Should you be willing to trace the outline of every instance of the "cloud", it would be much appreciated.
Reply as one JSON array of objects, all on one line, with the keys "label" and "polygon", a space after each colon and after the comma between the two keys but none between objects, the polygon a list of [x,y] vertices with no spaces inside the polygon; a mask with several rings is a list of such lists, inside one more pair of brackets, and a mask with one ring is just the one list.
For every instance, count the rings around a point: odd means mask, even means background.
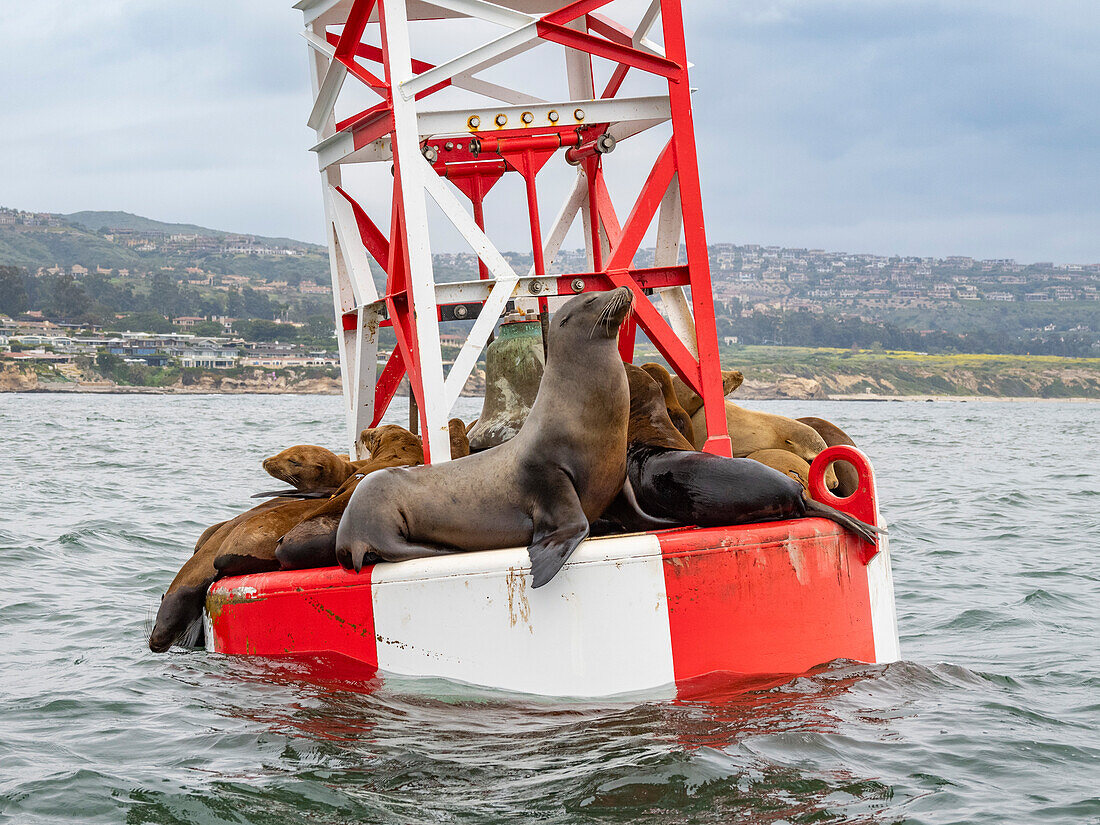
[{"label": "cloud", "polygon": [[[704,192],[709,239],[922,254],[956,254],[1069,261],[1100,261],[1100,50],[1100,3],[1071,1],[977,0],[963,4],[936,0],[742,0],[685,4]],[[298,12],[268,0],[175,2],[156,0],[108,0],[89,5],[48,1],[0,8],[0,69],[7,79],[0,125],[0,203],[42,210],[118,209],[234,230],[322,240],[321,203],[306,118],[311,98]],[[502,195],[488,208],[502,246],[523,249],[528,241]],[[617,179],[640,185],[628,160],[645,153],[624,144],[607,162]],[[550,221],[561,188],[547,182],[543,221]],[[544,46],[522,66],[561,58]],[[433,50],[443,54],[450,43],[437,38]]]}]

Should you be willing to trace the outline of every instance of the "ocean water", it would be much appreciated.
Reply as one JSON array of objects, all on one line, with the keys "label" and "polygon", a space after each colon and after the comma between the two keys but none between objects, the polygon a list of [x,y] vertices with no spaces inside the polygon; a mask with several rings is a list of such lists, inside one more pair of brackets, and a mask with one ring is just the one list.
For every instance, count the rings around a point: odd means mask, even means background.
[{"label": "ocean water", "polygon": [[[292,443],[339,444],[340,400],[332,397],[0,395],[0,437],[5,447],[0,516],[0,822],[177,823],[399,822],[1100,823],[1100,405],[1071,403],[757,402],[746,405],[788,414],[825,416],[848,430],[876,463],[883,511],[890,523],[903,661],[885,667],[835,661],[774,688],[742,693],[720,685],[694,701],[656,701],[643,696],[593,702],[537,700],[424,679],[391,680],[374,690],[317,684],[284,667],[190,651],[151,655],[145,641],[160,596],[203,528],[249,506],[249,493],[271,486],[258,461]],[[463,417],[476,416],[477,403],[464,398]]]}]

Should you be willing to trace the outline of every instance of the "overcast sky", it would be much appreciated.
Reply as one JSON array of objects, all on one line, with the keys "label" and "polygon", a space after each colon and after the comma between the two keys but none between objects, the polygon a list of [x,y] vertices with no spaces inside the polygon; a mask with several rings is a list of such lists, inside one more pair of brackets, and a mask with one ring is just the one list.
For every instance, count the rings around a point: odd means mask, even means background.
[{"label": "overcast sky", "polygon": [[[748,0],[685,4],[704,195],[709,241],[819,247],[856,252],[1014,257],[1022,261],[1100,262],[1100,3],[1095,0]],[[320,196],[306,120],[311,100],[299,16],[286,0],[98,0],[94,3],[1,1],[0,10],[0,205],[44,211],[117,210],[229,230],[323,241]],[[525,238],[505,224],[501,247],[526,248]]]}]

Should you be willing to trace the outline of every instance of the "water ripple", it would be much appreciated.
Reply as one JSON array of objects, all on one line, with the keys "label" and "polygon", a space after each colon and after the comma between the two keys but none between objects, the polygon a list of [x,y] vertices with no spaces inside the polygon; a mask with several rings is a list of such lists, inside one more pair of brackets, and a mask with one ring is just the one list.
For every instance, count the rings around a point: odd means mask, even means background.
[{"label": "water ripple", "polygon": [[[887,666],[836,661],[776,687],[748,692],[717,681],[674,703],[638,697],[594,702],[553,702],[430,679],[405,678],[352,684],[320,681],[303,666],[179,651],[156,658],[143,645],[159,596],[205,526],[250,506],[250,492],[270,486],[258,459],[298,442],[340,445],[340,399],[292,397],[1,396],[0,426],[14,451],[0,530],[0,815],[23,825],[73,820],[85,823],[598,822],[897,823],[1075,823],[1100,821],[1097,793],[1100,587],[1094,552],[1100,532],[1096,475],[1083,469],[1100,465],[1094,405],[759,402],[751,406],[792,415],[817,414],[841,423],[875,460],[883,506],[890,526],[904,660]],[[466,420],[478,414],[475,402],[463,401]],[[56,474],[61,444],[68,472]]]}]

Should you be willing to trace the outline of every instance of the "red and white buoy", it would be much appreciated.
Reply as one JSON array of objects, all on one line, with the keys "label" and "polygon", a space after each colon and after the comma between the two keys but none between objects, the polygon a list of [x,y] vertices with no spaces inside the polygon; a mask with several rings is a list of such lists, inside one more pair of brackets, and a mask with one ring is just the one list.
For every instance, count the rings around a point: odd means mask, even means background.
[{"label": "red and white buoy", "polygon": [[[402,377],[408,376],[429,462],[450,460],[447,419],[507,303],[528,301],[546,318],[551,302],[580,292],[626,286],[635,295],[635,313],[620,332],[620,354],[630,362],[639,329],[704,402],[708,452],[729,456],[680,0],[650,0],[633,29],[602,13],[609,0],[302,0],[316,99],[311,113],[325,204],[349,442],[381,420]],[[215,652],[323,658],[370,672],[440,676],[498,688],[552,695],[605,695],[681,684],[717,671],[749,677],[795,673],[838,657],[885,663],[899,656],[888,546],[884,538],[878,552],[826,520],[804,519],[738,527],[677,530],[586,540],[550,585],[532,591],[524,547],[375,566],[359,575],[336,569],[262,574],[216,581],[208,596],[206,644]],[[880,524],[871,467],[860,451],[837,447],[824,452],[810,469],[814,497],[872,524]],[[512,213],[528,215],[534,265],[518,274],[485,233],[483,201],[500,178],[512,172],[523,180],[524,201]],[[626,211],[618,212],[603,168],[616,144],[656,127],[670,133]],[[479,258],[478,279],[457,283],[435,282],[426,208],[429,198]],[[562,96],[548,101],[533,94],[522,71],[511,72],[508,85],[479,78],[478,73],[548,43],[564,48]],[[450,32],[453,56],[435,66],[414,56],[424,28],[447,26],[453,19],[493,24],[497,36],[482,42],[464,42],[471,25]],[[376,223],[342,179],[350,163],[373,168],[372,191],[392,191],[389,214]],[[587,270],[551,275],[549,266],[579,215],[587,250]],[[536,177],[553,172],[571,177],[568,193],[547,232],[542,227]],[[846,500],[832,498],[821,483],[826,465],[841,456],[860,470],[860,489]],[[445,371],[438,323],[449,320],[475,321],[457,357]],[[336,113],[348,77],[379,99],[365,110]],[[634,258],[656,217],[653,265],[635,267]],[[378,334],[391,325],[398,343],[378,370]],[[370,257],[386,272],[385,294],[378,295],[368,264]],[[627,75],[653,94],[621,96]],[[451,107],[427,107],[461,90]],[[650,38],[659,23],[661,44]]]},{"label": "red and white buoy", "polygon": [[[688,690],[702,677],[716,674],[750,681],[799,673],[837,658],[889,663],[899,657],[888,543],[884,536],[877,551],[828,520],[811,518],[723,528],[692,528],[585,540],[550,585],[532,590],[525,547],[377,565],[358,574],[338,568],[261,574],[218,580],[209,591],[206,636],[209,649],[223,653],[324,661],[324,674],[334,677],[397,674],[441,677],[506,690],[557,696],[603,696],[642,690],[657,694]],[[860,490],[840,504],[851,514],[878,524],[873,475],[862,452],[836,446],[814,463],[810,474],[819,488],[826,463],[841,456],[860,470]]]}]

